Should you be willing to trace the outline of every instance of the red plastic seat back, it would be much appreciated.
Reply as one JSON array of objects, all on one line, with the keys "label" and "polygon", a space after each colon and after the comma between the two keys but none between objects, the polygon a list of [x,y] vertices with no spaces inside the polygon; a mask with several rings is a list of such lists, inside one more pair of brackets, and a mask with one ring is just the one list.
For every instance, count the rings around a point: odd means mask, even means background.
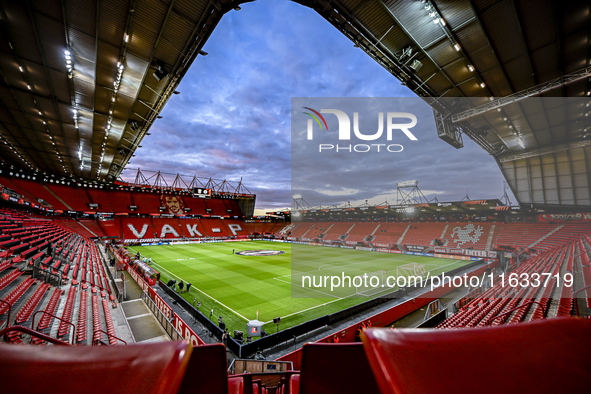
[{"label": "red plastic seat back", "polygon": [[242,377],[229,377],[228,379],[228,383],[229,393],[232,394],[243,394],[244,392],[245,384],[244,386],[244,381]]},{"label": "red plastic seat back", "polygon": [[362,335],[369,361],[376,376],[382,394],[407,393],[457,393],[470,392],[482,394],[491,393],[576,393],[589,392],[591,377],[591,320],[568,318],[556,318],[527,323],[481,328],[448,330],[406,329],[393,330],[385,329],[367,329]]},{"label": "red plastic seat back", "polygon": [[299,394],[299,390],[300,376],[299,374],[294,374],[290,376],[290,379],[288,383],[288,394]]},{"label": "red plastic seat back", "polygon": [[252,374],[248,373],[233,375],[228,376],[229,394],[241,393],[242,394],[253,394],[253,383]]},{"label": "red plastic seat back", "polygon": [[147,394],[176,393],[188,364],[192,348],[184,341],[120,346],[98,346],[94,347],[80,346],[34,346],[0,345],[0,382],[1,392],[57,394],[80,392],[86,394],[101,394],[118,392]]},{"label": "red plastic seat back", "polygon": [[256,394],[261,394],[262,389],[261,385],[261,381],[259,380],[254,380],[252,384],[253,393]]},{"label": "red plastic seat back", "polygon": [[228,383],[226,348],[221,344],[194,346],[179,393],[185,393],[224,394],[228,394]]},{"label": "red plastic seat back", "polygon": [[321,343],[305,344],[302,351],[302,363],[299,390],[300,394],[321,393],[325,394],[338,393],[378,393],[377,385],[361,343],[343,343],[337,344]]}]

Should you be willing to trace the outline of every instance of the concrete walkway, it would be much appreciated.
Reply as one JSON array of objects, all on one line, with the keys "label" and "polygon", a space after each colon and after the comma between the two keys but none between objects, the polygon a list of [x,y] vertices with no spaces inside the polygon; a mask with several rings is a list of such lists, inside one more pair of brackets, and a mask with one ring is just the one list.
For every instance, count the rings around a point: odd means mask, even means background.
[{"label": "concrete walkway", "polygon": [[[166,341],[170,339],[163,328],[148,308],[141,298],[142,291],[138,284],[133,280],[129,274],[125,271],[125,281],[126,297],[121,305],[136,342]],[[121,277],[121,270],[116,276]]]}]

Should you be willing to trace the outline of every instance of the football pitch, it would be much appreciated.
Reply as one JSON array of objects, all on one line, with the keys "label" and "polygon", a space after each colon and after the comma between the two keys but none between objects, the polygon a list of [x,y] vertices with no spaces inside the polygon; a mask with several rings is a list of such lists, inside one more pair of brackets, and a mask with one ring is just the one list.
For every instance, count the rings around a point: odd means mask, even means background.
[{"label": "football pitch", "polygon": [[[381,270],[388,275],[396,275],[398,266],[414,263],[430,268],[433,276],[460,267],[471,262],[409,255],[395,254],[265,241],[203,243],[128,247],[133,252],[152,257],[152,265],[161,275],[161,279],[165,284],[170,279],[192,284],[191,290],[180,294],[191,303],[201,302],[200,311],[208,317],[213,308],[212,320],[216,322],[221,315],[229,330],[245,330],[247,321],[257,319],[265,323],[264,328],[270,334],[277,330],[272,318],[281,317],[280,329],[284,329],[358,304],[385,293],[381,290],[359,295],[354,290],[329,292],[327,288],[310,288],[303,292],[298,278],[292,287],[292,266],[300,274],[316,274],[337,275],[346,269],[348,274],[355,275],[362,272],[370,273]],[[285,253],[273,255],[240,255],[235,253],[255,250],[271,250]]]}]

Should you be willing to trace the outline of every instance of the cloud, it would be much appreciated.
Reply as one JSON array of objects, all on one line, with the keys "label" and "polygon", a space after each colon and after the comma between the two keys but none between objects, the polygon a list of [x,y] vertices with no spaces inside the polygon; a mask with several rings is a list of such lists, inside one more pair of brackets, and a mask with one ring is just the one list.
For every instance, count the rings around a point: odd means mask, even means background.
[{"label": "cloud", "polygon": [[[224,16],[204,47],[210,55],[198,57],[178,87],[181,94],[172,96],[162,113],[163,118],[155,123],[123,174],[124,179],[133,180],[137,167],[145,171],[159,171],[203,178],[227,179],[237,183],[241,179],[248,189],[257,194],[257,208],[277,208],[291,205],[293,174],[304,174],[308,183],[302,192],[307,200],[316,204],[331,204],[354,200],[377,199],[393,188],[394,182],[417,178],[425,189],[444,191],[449,198],[461,198],[468,190],[473,198],[499,197],[502,189],[502,176],[494,160],[471,141],[465,141],[466,149],[456,150],[438,139],[433,124],[420,131],[419,143],[404,143],[405,152],[389,162],[378,163],[368,175],[367,168],[369,161],[336,160],[320,170],[314,161],[292,160],[291,121],[292,114],[291,101],[294,97],[416,97],[413,93],[331,25],[311,9],[289,1],[261,0],[243,4],[241,12],[232,11]],[[368,133],[377,127],[376,119],[366,119]],[[317,191],[355,191],[345,196]]]}]

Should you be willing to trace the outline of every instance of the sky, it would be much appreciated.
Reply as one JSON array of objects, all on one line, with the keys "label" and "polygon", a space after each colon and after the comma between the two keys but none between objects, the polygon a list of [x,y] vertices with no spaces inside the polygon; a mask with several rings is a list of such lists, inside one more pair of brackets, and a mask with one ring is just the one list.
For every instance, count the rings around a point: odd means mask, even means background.
[{"label": "sky", "polygon": [[[457,150],[437,138],[434,124],[428,113],[420,119],[417,138],[412,144],[404,143],[405,151],[393,157],[380,156],[377,162],[360,164],[358,159],[345,159],[346,166],[332,166],[330,172],[307,169],[305,178],[301,176],[306,155],[298,155],[292,163],[292,113],[301,113],[300,108],[292,109],[292,98],[342,98],[403,97],[406,104],[422,102],[407,88],[313,10],[289,1],[257,0],[225,15],[203,48],[209,55],[197,57],[177,89],[181,93],[171,97],[161,114],[163,118],[155,123],[123,173],[124,180],[133,180],[138,167],[147,176],[156,171],[202,178],[226,179],[235,183],[241,180],[248,190],[257,195],[256,209],[273,209],[290,207],[296,190],[312,205],[336,205],[349,201],[353,204],[367,200],[374,203],[395,200],[395,182],[417,179],[425,197],[430,200],[436,196],[439,201],[458,201],[468,193],[471,199],[500,198],[503,193],[503,177],[494,159],[469,139],[464,137],[464,148]],[[308,189],[300,187],[303,179],[311,180]],[[292,191],[292,171],[296,174]],[[379,171],[370,171],[378,163]]]}]

